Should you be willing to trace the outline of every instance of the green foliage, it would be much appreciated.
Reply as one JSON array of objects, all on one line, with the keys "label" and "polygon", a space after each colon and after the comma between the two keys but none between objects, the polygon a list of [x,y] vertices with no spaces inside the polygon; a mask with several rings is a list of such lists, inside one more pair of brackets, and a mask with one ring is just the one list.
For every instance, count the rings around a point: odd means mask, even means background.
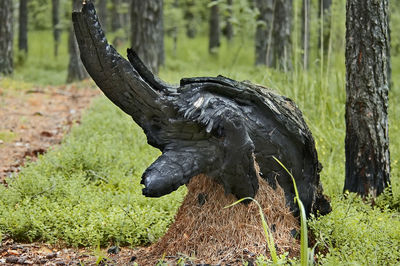
[{"label": "green foliage", "polygon": [[328,253],[325,255],[318,254],[319,263],[333,265],[357,263],[364,265],[383,265],[398,264],[400,256],[400,251],[398,248],[400,245],[400,214],[389,209],[384,209],[374,208],[364,202],[357,196],[353,194],[349,194],[344,196],[337,196],[332,199],[332,203],[333,211],[327,215],[310,221],[309,224],[313,231],[318,242],[318,247],[322,254],[326,252]]},{"label": "green foliage", "polygon": [[183,189],[158,199],[145,198],[141,194],[140,176],[146,167],[158,156],[159,152],[147,146],[145,136],[138,127],[134,125],[130,119],[104,99],[97,101],[83,119],[81,126],[74,128],[61,147],[51,151],[34,163],[23,169],[18,178],[8,178],[9,188],[0,187],[0,231],[18,240],[29,241],[40,240],[54,243],[60,241],[72,246],[94,246],[99,242],[102,246],[114,241],[122,245],[133,245],[146,244],[159,238],[170,224],[184,194]]}]

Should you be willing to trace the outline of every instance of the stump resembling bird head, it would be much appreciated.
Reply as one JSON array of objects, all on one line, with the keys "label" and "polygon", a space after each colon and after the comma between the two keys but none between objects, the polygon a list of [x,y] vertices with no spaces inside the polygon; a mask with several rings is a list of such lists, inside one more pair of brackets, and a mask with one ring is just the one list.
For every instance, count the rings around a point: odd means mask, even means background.
[{"label": "stump resembling bird head", "polygon": [[152,74],[132,49],[128,49],[128,62],[108,43],[102,30],[93,3],[89,2],[83,5],[82,11],[73,13],[74,30],[81,52],[81,59],[88,72],[99,87],[110,100],[130,116],[144,130],[149,144],[161,150],[162,154],[142,175],[143,194],[152,197],[162,196],[189,182],[190,178],[199,174],[205,174],[223,185],[226,193],[233,193],[237,198],[254,197],[257,192],[259,174],[273,185],[277,182],[284,189],[287,200],[293,209],[293,186],[290,177],[274,160],[273,156],[277,157],[293,172],[300,190],[300,197],[308,212],[318,209],[313,203],[323,195],[319,177],[320,166],[311,133],[304,121],[300,111],[291,100],[247,82],[239,82],[220,76],[182,79],[179,86],[173,86],[165,83]]}]

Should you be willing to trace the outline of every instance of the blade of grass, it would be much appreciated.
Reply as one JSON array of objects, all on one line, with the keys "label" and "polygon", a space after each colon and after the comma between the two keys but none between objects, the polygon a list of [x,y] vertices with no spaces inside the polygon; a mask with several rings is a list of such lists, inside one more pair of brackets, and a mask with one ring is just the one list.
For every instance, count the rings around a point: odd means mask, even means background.
[{"label": "blade of grass", "polygon": [[241,202],[245,200],[250,200],[256,203],[259,209],[259,213],[261,218],[262,223],[264,232],[266,237],[268,247],[270,251],[271,257],[274,264],[278,264],[278,258],[272,233],[270,231],[263,212],[261,205],[254,199],[250,197],[245,197],[229,205],[224,207],[225,208],[223,209],[232,207]]},{"label": "blade of grass", "polygon": [[305,210],[304,206],[299,197],[299,196],[295,180],[293,176],[290,171],[286,168],[282,162],[274,156],[273,157],[282,167],[290,176],[293,182],[296,197],[294,199],[297,203],[299,207],[300,211],[301,233],[300,237],[301,247],[301,265],[303,266],[307,266],[308,264],[309,255],[308,242],[308,236],[307,223]]}]

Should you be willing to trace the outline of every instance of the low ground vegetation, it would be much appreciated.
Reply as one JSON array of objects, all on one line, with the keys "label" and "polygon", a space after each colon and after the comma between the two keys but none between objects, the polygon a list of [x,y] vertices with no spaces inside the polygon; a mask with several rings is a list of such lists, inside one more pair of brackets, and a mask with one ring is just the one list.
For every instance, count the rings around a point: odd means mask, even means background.
[{"label": "low ground vegetation", "polygon": [[[114,244],[136,246],[153,242],[165,232],[185,194],[185,188],[159,199],[147,199],[141,195],[140,177],[145,168],[159,155],[158,151],[148,146],[144,134],[131,120],[103,97],[99,97],[83,117],[81,125],[75,126],[63,143],[23,169],[19,176],[7,179],[8,188],[0,186],[0,234],[4,237],[11,237],[17,240],[59,242],[74,246],[92,246]],[[400,228],[400,180],[399,176],[400,140],[400,108],[397,102],[400,95],[400,56],[393,58],[393,84],[390,94],[390,142],[392,165],[392,188],[374,202],[363,201],[354,195],[342,192],[344,180],[345,92],[344,51],[330,56],[329,67],[320,68],[318,61],[313,62],[309,71],[303,71],[299,64],[292,73],[282,73],[260,67],[253,67],[253,43],[229,43],[223,42],[217,57],[207,55],[207,40],[200,38],[190,40],[180,36],[176,55],[167,57],[165,66],[161,69],[160,76],[169,82],[177,83],[181,77],[213,75],[221,74],[239,80],[246,79],[269,87],[291,98],[299,105],[315,138],[320,159],[324,167],[321,177],[325,192],[331,197],[333,212],[321,218],[313,218],[308,221],[316,247],[318,263],[335,264],[351,263],[368,264],[399,264]],[[14,78],[0,80],[0,87],[9,84],[19,85],[21,79],[22,88],[52,83],[59,84],[65,82],[66,49],[60,51],[59,59],[54,62],[47,61],[44,68],[38,68],[43,62],[46,48],[40,48],[51,35],[33,31],[31,40],[39,40],[32,44],[32,50],[23,67],[17,68]],[[169,37],[166,41],[167,55],[174,55],[172,41]],[[123,55],[125,47],[119,47]],[[9,135],[6,140],[13,141]]]}]

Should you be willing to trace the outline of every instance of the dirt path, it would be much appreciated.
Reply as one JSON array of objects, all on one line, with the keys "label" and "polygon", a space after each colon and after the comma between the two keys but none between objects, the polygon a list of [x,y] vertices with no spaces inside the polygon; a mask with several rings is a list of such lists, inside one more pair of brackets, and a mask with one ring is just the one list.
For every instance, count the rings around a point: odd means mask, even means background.
[{"label": "dirt path", "polygon": [[89,106],[91,100],[94,96],[99,94],[98,90],[89,87],[85,88],[79,88],[75,85],[69,85],[58,87],[32,88],[31,90],[5,89],[0,88],[0,182],[6,183],[5,178],[17,173],[27,160],[35,160],[39,154],[43,154],[49,147],[60,143],[63,137],[70,129],[74,123],[79,123],[82,110]]}]

